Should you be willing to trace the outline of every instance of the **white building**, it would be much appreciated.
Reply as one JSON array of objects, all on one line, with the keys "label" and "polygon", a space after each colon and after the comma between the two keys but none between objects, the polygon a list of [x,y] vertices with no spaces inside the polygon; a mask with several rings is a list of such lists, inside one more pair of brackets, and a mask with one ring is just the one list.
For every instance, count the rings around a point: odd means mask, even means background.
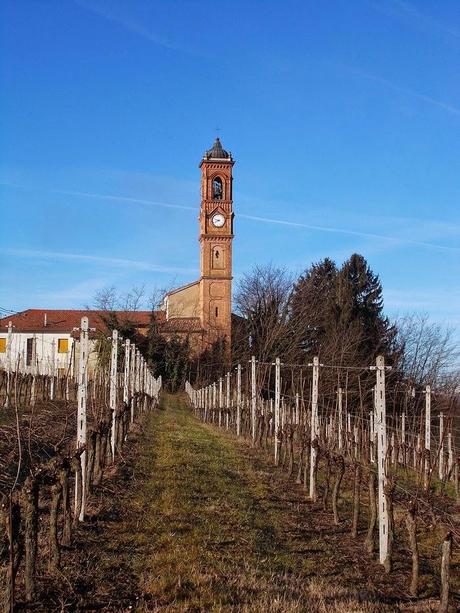
[{"label": "white building", "polygon": [[88,317],[90,330],[90,346],[94,349],[96,340],[102,334],[110,334],[105,318],[109,315],[114,315],[118,321],[133,323],[137,333],[146,335],[151,319],[151,311],[126,312],[118,311],[111,313],[102,311],[29,309],[25,311],[0,319],[0,368],[7,368],[9,363],[10,369],[39,374],[63,374],[68,371],[73,374],[82,317]]}]

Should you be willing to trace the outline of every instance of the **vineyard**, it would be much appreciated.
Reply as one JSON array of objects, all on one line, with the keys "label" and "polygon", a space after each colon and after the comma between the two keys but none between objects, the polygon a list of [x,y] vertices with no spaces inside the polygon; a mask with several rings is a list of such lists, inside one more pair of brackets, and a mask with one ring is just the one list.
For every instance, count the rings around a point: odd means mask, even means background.
[{"label": "vineyard", "polygon": [[[10,363],[0,373],[0,403],[4,407],[0,427],[1,561],[3,611],[27,608],[38,610],[207,610],[217,604],[230,610],[349,611],[411,610],[418,611],[454,611],[460,603],[459,430],[455,418],[458,401],[455,390],[451,394],[398,379],[381,357],[368,367],[334,366],[315,358],[307,365],[251,360],[203,387],[186,384],[186,404],[180,395],[160,397],[162,382],[153,376],[137,346],[115,331],[91,347],[89,321],[83,317],[75,350],[66,370]],[[371,585],[363,598],[352,588],[323,582],[335,570],[346,584],[354,576]],[[382,578],[366,577],[366,565],[372,562],[382,566]],[[288,554],[293,531],[298,532],[299,549]],[[271,519],[260,510],[271,507]],[[313,563],[318,579],[311,579]],[[309,529],[296,529],[307,521]]]},{"label": "vineyard", "polygon": [[58,586],[64,581],[60,570],[72,556],[74,540],[84,538],[78,528],[87,520],[98,491],[106,478],[113,478],[130,442],[130,433],[157,404],[161,387],[161,379],[155,379],[134,344],[122,339],[114,329],[110,342],[110,358],[105,366],[100,364],[90,369],[89,323],[86,317],[81,320],[79,353],[67,371],[43,375],[34,366],[26,373],[13,363],[0,372],[0,405],[5,407],[0,424],[0,487],[1,505],[0,514],[2,533],[0,545],[2,611],[13,611],[18,607],[40,603],[45,591],[52,591],[53,582]]},{"label": "vineyard", "polygon": [[283,469],[288,477],[304,488],[315,512],[332,511],[334,526],[347,526],[366,552],[375,554],[387,573],[404,568],[407,575],[407,591],[409,599],[437,599],[439,611],[449,611],[454,599],[458,607],[460,583],[459,458],[456,453],[459,430],[455,423],[456,395],[439,394],[428,386],[422,388],[394,381],[381,356],[373,366],[358,368],[321,364],[317,357],[308,365],[257,362],[254,357],[245,368],[240,365],[210,385],[196,389],[187,383],[187,391],[195,414],[201,420],[250,440],[262,456],[271,456],[275,470]]}]

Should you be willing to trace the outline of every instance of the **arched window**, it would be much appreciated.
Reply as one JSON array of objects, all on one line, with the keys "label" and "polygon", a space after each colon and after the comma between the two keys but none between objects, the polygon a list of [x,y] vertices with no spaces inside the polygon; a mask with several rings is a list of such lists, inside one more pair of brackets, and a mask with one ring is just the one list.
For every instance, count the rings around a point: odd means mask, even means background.
[{"label": "arched window", "polygon": [[222,181],[220,177],[216,177],[213,179],[212,186],[212,198],[215,200],[221,200],[223,197],[223,186]]}]

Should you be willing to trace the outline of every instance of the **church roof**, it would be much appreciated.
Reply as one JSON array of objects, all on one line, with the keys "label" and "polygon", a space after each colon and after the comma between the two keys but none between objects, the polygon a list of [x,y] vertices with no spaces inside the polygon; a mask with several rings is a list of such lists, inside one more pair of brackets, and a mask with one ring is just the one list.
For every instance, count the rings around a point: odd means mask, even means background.
[{"label": "church roof", "polygon": [[157,323],[160,333],[194,333],[202,331],[200,319],[196,317],[183,317],[166,320],[166,313],[162,311],[133,311],[73,310],[34,309],[29,309],[0,319],[0,334],[6,334],[10,320],[13,325],[13,332],[24,333],[58,333],[69,334],[77,338],[82,316],[89,317],[90,338],[97,338],[98,334],[109,333],[108,318],[112,316],[121,324],[128,323],[133,325],[137,333],[145,336],[152,321]]},{"label": "church roof", "polygon": [[187,284],[171,290],[166,293],[165,296],[169,296],[191,287],[195,285],[198,285],[201,281],[197,280]]},{"label": "church roof", "polygon": [[101,332],[107,332],[106,316],[115,315],[118,320],[123,323],[131,323],[137,328],[148,328],[153,316],[156,320],[165,321],[165,314],[161,311],[156,311],[152,316],[152,311],[114,311],[92,310],[65,310],[43,309],[30,309],[4,317],[0,319],[0,333],[5,333],[11,320],[14,332],[63,333],[72,333],[74,328],[79,328],[82,316],[88,317],[90,326]]},{"label": "church roof", "polygon": [[223,149],[222,145],[219,138],[217,137],[211,149],[207,150],[204,157],[208,159],[212,158],[213,159],[232,159],[231,153]]}]

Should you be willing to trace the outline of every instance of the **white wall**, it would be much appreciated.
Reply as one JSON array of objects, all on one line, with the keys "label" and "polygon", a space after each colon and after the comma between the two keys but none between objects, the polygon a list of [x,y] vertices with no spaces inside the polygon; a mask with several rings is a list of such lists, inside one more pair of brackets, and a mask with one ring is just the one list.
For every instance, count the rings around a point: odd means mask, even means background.
[{"label": "white wall", "polygon": [[[13,332],[12,337],[10,353],[8,347],[8,333],[1,332],[0,338],[6,338],[6,353],[0,353],[0,367],[7,368],[8,357],[10,356],[12,370],[16,370],[19,363],[19,370],[22,372],[32,372],[32,366],[26,366],[27,338],[36,338],[36,353],[38,369],[38,374],[52,374],[53,365],[55,369],[67,369],[70,362],[74,340],[69,333],[54,333],[50,332],[42,333],[20,333]],[[58,339],[68,339],[68,353],[58,353]]]}]

